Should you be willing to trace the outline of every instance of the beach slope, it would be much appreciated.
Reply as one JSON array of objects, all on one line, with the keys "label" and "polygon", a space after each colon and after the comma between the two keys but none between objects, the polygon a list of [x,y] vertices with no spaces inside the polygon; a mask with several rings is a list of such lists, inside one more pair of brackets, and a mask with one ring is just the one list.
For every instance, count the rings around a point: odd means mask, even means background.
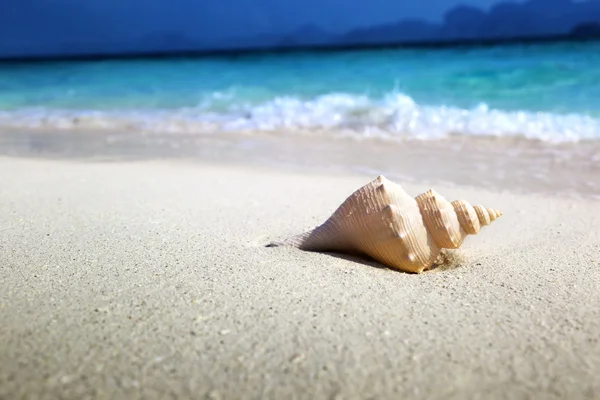
[{"label": "beach slope", "polygon": [[[504,211],[503,217],[467,239],[453,264],[418,275],[389,270],[371,261],[286,248],[267,248],[264,244],[320,224],[349,194],[376,176],[283,172],[258,167],[224,166],[177,161],[117,162],[104,163],[0,158],[0,399],[105,398],[318,399],[415,398],[434,399],[469,398],[600,398],[600,201],[521,194],[472,188],[435,186],[435,190],[451,200],[460,198]],[[406,183],[405,189],[415,196],[429,187]]]}]

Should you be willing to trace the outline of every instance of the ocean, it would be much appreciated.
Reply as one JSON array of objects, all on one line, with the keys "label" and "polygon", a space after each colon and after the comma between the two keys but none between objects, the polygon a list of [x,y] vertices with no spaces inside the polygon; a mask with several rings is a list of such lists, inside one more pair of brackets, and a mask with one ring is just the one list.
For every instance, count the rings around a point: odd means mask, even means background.
[{"label": "ocean", "polygon": [[332,172],[365,174],[372,177],[382,173],[394,180],[479,186],[493,189],[600,198],[600,43],[578,42],[425,49],[385,49],[241,54],[213,57],[0,63],[0,155],[63,158],[123,159],[174,158]]},{"label": "ocean", "polygon": [[550,142],[569,142],[600,138],[600,42],[427,49],[383,49],[340,52],[304,52],[251,54],[200,58],[133,59],[0,64],[0,126],[57,128],[130,129],[168,133],[217,133],[225,131],[267,131],[324,130],[330,135],[397,140],[410,139],[438,139],[451,136],[519,137]]}]

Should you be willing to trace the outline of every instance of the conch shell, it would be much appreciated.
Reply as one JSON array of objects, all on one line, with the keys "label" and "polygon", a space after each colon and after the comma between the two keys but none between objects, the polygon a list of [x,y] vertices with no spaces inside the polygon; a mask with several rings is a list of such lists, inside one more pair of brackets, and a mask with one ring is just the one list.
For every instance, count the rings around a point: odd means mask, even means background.
[{"label": "conch shell", "polygon": [[499,211],[477,205],[473,206],[463,200],[450,202],[432,190],[413,198],[399,185],[390,181],[382,175],[351,194],[324,223],[314,229],[279,242],[273,242],[269,246],[287,245],[296,247],[303,250],[348,253],[368,256],[387,266],[408,272],[420,273],[431,267],[443,248],[455,249],[459,247],[467,235],[478,233],[481,227],[487,225],[503,214]]}]

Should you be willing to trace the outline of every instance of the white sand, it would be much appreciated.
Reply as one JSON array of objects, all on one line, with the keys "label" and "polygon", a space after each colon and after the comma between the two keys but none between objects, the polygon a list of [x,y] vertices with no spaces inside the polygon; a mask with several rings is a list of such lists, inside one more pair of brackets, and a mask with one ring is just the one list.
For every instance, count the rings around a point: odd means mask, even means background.
[{"label": "white sand", "polygon": [[[263,244],[321,223],[349,194],[375,176],[317,175],[177,162],[93,163],[0,159],[0,399],[166,398],[279,399],[383,398],[406,399],[543,398],[600,399],[600,202],[491,192],[475,189],[434,187],[449,199],[460,198],[503,210],[504,216],[464,243],[460,266],[413,275],[376,267],[373,262],[284,248],[265,248]],[[416,195],[427,188],[407,183],[404,188]]]}]

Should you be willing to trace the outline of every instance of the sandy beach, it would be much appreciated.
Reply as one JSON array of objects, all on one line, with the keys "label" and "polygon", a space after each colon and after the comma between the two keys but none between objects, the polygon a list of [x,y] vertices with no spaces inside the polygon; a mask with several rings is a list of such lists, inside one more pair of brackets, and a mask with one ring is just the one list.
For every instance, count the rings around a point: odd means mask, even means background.
[{"label": "sandy beach", "polygon": [[[1,157],[0,170],[0,399],[149,399],[182,398],[235,399],[530,399],[598,399],[600,390],[600,201],[455,185],[434,187],[448,199],[462,198],[504,211],[504,216],[465,241],[454,264],[416,275],[386,269],[373,262],[350,257],[305,252],[290,248],[267,248],[264,244],[320,224],[352,192],[376,176],[371,174],[280,170],[264,166],[178,160],[131,160],[110,162]],[[430,187],[421,184],[399,182],[414,196]]]}]

